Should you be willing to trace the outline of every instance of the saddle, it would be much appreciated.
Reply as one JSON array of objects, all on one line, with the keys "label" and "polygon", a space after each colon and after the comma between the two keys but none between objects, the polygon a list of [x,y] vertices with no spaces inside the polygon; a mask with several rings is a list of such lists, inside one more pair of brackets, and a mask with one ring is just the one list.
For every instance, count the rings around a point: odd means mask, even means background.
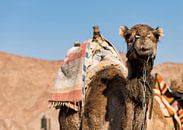
[{"label": "saddle", "polygon": [[179,93],[176,89],[173,90],[172,88],[176,86],[169,87],[165,82],[164,82],[162,77],[158,74],[156,74],[155,77],[155,85],[154,90],[155,98],[159,103],[161,107],[161,109],[165,117],[173,117],[174,120],[175,118],[175,122],[176,126],[180,129],[183,129],[183,97],[182,93]]}]

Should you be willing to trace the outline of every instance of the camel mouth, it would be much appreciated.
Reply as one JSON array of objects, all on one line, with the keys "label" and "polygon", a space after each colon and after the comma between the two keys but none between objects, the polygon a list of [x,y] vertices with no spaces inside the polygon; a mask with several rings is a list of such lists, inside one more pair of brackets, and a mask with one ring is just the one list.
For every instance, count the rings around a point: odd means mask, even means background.
[{"label": "camel mouth", "polygon": [[136,52],[140,55],[144,55],[143,56],[147,55],[151,55],[152,53],[152,49],[150,48],[142,48],[140,49]]}]

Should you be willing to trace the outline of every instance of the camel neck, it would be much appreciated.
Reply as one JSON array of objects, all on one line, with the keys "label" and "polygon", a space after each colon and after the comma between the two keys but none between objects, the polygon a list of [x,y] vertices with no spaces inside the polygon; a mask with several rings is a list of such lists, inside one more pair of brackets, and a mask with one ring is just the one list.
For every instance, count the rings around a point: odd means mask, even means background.
[{"label": "camel neck", "polygon": [[129,73],[128,78],[131,79],[136,78],[140,78],[144,75],[144,71],[146,71],[146,78],[149,79],[152,68],[152,64],[151,62],[145,63],[137,59],[138,60],[128,60],[128,65]]}]

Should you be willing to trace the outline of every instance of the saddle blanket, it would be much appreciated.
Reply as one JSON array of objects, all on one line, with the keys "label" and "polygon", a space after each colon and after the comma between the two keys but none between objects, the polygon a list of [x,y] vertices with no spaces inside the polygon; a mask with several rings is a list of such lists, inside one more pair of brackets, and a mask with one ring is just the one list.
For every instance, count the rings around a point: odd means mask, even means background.
[{"label": "saddle blanket", "polygon": [[181,101],[176,100],[174,96],[173,95],[172,91],[168,85],[164,82],[162,77],[158,74],[156,74],[155,77],[155,85],[154,92],[156,101],[157,100],[160,105],[160,107],[165,117],[170,117],[170,116],[174,118],[180,130],[183,130],[183,109],[181,103]]},{"label": "saddle blanket", "polygon": [[69,50],[63,63],[58,71],[57,77],[56,78],[55,83],[50,93],[50,97],[49,102],[51,102],[54,107],[58,107],[63,104],[68,106],[71,108],[75,108],[75,106],[79,107],[78,102],[83,102],[83,101],[85,97],[85,91],[87,91],[88,84],[91,82],[91,77],[96,76],[98,71],[104,70],[110,67],[111,66],[113,66],[121,71],[121,73],[124,77],[127,76],[127,71],[126,67],[117,51],[111,43],[106,40],[105,40],[100,43],[94,41],[90,40],[86,41],[78,47],[73,47]]}]

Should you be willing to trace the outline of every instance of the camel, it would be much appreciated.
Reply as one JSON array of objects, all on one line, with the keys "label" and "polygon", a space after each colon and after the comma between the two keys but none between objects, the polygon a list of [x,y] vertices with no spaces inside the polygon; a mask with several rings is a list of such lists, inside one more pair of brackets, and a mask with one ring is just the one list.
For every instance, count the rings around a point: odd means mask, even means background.
[{"label": "camel", "polygon": [[[156,101],[154,101],[154,106],[152,112],[152,120],[147,119],[146,114],[151,115],[151,111],[147,111],[149,106],[150,108],[151,106],[149,102],[152,96],[152,83],[150,79],[150,74],[153,67],[154,62],[156,55],[157,44],[163,35],[163,28],[157,28],[155,29],[147,25],[142,24],[138,24],[129,29],[125,26],[119,28],[120,35],[126,40],[128,50],[127,55],[127,59],[128,77],[121,76],[121,71],[112,66],[107,69],[98,72],[95,77],[91,77],[89,87],[85,94],[84,107],[80,104],[78,105],[81,109],[77,111],[66,106],[61,106],[60,109],[59,116],[60,130],[123,130],[144,130],[146,129],[151,130],[156,129],[156,122],[160,122],[159,130],[168,130],[173,127],[173,123],[172,119],[165,119],[162,114]],[[105,40],[100,34],[100,32],[96,32],[98,33],[94,33],[93,40],[97,42]],[[172,125],[165,126],[164,123],[168,123]]]},{"label": "camel", "polygon": [[122,115],[126,118],[122,118],[122,128],[125,130],[137,130],[146,129],[146,113],[148,108],[149,102],[150,97],[152,97],[152,84],[150,77],[151,70],[153,69],[153,66],[156,55],[157,45],[158,42],[163,35],[163,30],[162,28],[158,28],[154,29],[151,27],[147,25],[143,24],[138,24],[129,29],[125,26],[121,27],[119,33],[120,31],[120,34],[125,40],[127,44],[128,51],[126,55],[128,60],[127,61],[129,73],[128,76],[127,84],[122,90],[122,92],[124,88],[126,92],[125,101],[125,105],[127,109],[123,110],[125,111],[125,115]]}]

